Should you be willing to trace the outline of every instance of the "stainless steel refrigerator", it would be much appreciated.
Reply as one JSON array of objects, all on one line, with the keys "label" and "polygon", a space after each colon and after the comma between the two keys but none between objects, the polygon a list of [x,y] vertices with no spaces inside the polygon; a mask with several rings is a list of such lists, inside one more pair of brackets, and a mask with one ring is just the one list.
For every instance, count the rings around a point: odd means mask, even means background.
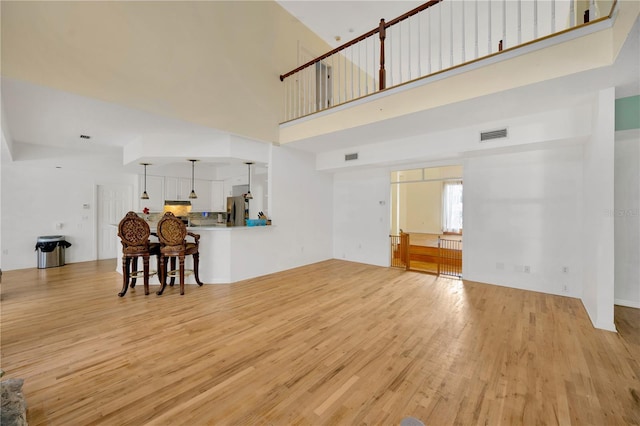
[{"label": "stainless steel refrigerator", "polygon": [[248,204],[245,200],[243,196],[236,196],[234,197],[227,197],[227,226],[245,226],[245,219],[248,213]]}]

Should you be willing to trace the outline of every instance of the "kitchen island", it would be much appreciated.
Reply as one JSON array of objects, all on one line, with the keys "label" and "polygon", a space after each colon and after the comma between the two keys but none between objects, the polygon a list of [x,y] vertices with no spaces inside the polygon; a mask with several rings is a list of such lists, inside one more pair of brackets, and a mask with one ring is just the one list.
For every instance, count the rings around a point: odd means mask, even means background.
[{"label": "kitchen island", "polygon": [[[260,271],[269,265],[260,265],[265,261],[259,254],[271,246],[270,240],[274,231],[275,226],[256,226],[252,227],[242,226],[229,227],[223,226],[196,226],[187,228],[187,230],[200,235],[199,254],[200,252],[199,272],[200,280],[205,284],[227,284],[257,275],[250,272],[253,270]],[[117,238],[118,249],[116,270],[122,274],[122,254],[120,240],[117,234],[117,225],[116,227],[115,238]],[[191,256],[186,256],[185,261],[185,269],[193,269],[193,261]],[[150,257],[150,270],[159,270],[155,256]],[[192,274],[185,278],[185,284],[195,284],[195,279]],[[157,275],[150,277],[150,284],[160,285]],[[191,237],[187,236],[187,241],[192,241]],[[142,261],[139,261],[139,269],[141,269]],[[155,237],[151,236],[151,241],[155,241]],[[154,226],[150,228],[154,232]]]}]

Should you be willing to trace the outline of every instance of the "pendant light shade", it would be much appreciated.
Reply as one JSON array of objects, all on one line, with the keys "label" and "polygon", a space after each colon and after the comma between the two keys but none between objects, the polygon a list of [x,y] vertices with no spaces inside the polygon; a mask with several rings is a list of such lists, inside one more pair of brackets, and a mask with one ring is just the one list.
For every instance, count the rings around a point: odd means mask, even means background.
[{"label": "pendant light shade", "polygon": [[188,198],[191,199],[196,199],[198,198],[194,190],[194,163],[199,160],[193,159],[191,159],[187,161],[190,161],[192,164],[192,180],[191,191]]},{"label": "pendant light shade", "polygon": [[146,183],[147,179],[146,170],[148,165],[150,165],[150,163],[139,163],[144,166],[144,190],[140,198],[145,200],[149,199],[149,197],[146,190]]},{"label": "pendant light shade", "polygon": [[247,164],[248,168],[248,193],[244,195],[246,200],[250,200],[254,198],[253,197],[251,193],[251,165],[254,163],[250,162],[246,162],[245,164]]}]

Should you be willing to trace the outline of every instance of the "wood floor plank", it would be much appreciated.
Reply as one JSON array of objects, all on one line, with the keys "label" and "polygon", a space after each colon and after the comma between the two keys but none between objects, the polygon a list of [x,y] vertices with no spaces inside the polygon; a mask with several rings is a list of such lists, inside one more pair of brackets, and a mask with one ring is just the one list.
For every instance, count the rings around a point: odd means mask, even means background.
[{"label": "wood floor plank", "polygon": [[114,260],[68,264],[59,268],[4,271],[0,292],[1,365],[9,377],[23,377],[30,425],[149,424],[191,425],[208,424],[250,425],[396,424],[409,415],[430,424],[588,425],[640,424],[640,309],[615,307],[617,334],[593,329],[580,300],[343,261],[331,260],[231,285],[187,286],[185,296],[180,296],[177,287],[167,289],[163,296],[145,295],[140,284],[119,299],[121,276],[114,272]]}]

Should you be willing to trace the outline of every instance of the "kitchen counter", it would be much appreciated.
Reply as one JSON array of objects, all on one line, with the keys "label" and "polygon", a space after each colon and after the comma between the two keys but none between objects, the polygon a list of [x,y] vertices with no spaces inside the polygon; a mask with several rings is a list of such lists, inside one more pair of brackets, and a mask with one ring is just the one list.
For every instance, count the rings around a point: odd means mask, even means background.
[{"label": "kitchen counter", "polygon": [[[223,284],[235,282],[245,278],[247,262],[261,262],[260,258],[252,258],[246,255],[258,249],[268,250],[272,236],[276,226],[270,225],[268,226],[195,226],[187,227],[187,230],[200,235],[200,264],[199,273],[201,281],[207,284]],[[118,248],[116,270],[122,274],[122,252]],[[150,269],[158,271],[158,266],[154,255],[150,260]],[[185,269],[192,269],[192,257],[188,255],[185,259]],[[185,278],[186,284],[195,284],[195,278],[191,275]],[[160,285],[157,276],[150,277],[150,284]],[[117,225],[115,225],[115,235],[117,247],[121,247],[120,240],[117,234]],[[151,232],[155,232],[155,223],[150,223]],[[187,241],[191,241],[192,237],[187,237]],[[155,241],[153,235],[150,240]]]}]

